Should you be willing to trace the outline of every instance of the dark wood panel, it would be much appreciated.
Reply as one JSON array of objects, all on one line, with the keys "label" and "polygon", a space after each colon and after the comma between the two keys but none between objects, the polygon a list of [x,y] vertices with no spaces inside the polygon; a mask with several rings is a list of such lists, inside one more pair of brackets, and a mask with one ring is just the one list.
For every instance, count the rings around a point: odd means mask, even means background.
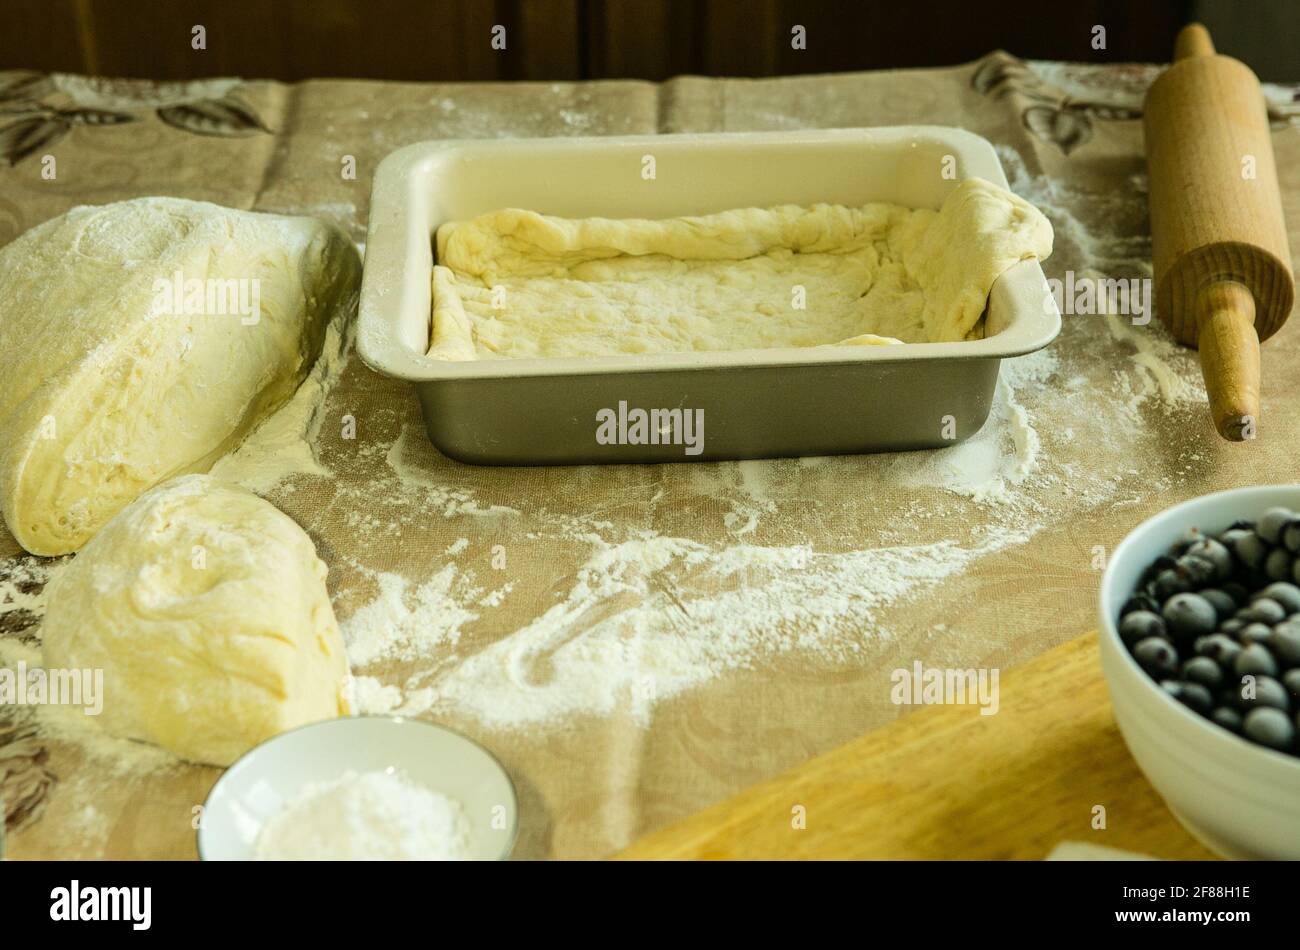
[{"label": "dark wood panel", "polygon": [[[705,6],[701,29],[704,38],[702,72],[712,75],[749,76],[767,76],[775,73],[780,51],[790,48],[791,28],[808,17],[801,13],[792,18],[779,12],[777,0],[717,0]],[[860,5],[838,5],[834,17],[841,29],[852,29],[862,16]],[[801,63],[803,72],[823,70],[812,68],[815,60],[805,51]],[[810,10],[825,18],[829,18],[826,12]]]},{"label": "dark wood panel", "polygon": [[[164,79],[219,75],[300,79],[314,77],[370,76],[398,80],[491,80],[507,75],[506,59],[522,60],[520,36],[511,37],[504,4],[475,0],[292,0],[190,0],[186,3],[136,1],[125,5],[148,14],[121,16],[122,3],[91,3],[91,27],[102,73],[117,75],[144,75]],[[491,28],[498,23],[507,26],[507,49],[500,52],[491,48]],[[207,49],[194,50],[190,33],[197,23],[207,29]]]},{"label": "dark wood panel", "polygon": [[[87,2],[83,5],[88,17],[88,33],[92,41],[87,55],[95,61],[95,72],[106,75],[174,79],[241,74],[241,67],[287,61],[286,17],[289,4],[266,3],[255,16],[247,5],[216,0],[193,0],[187,3],[168,3],[163,0],[138,0],[134,2]],[[192,48],[192,29],[201,25],[206,31],[206,49]]]},{"label": "dark wood panel", "polygon": [[[998,47],[1031,58],[1102,62],[1167,60],[1175,31],[1187,18],[1187,2],[1130,4],[1117,0],[1080,0],[1072,4],[1045,4],[1038,0],[1005,0],[986,4],[881,2],[877,0],[710,0],[698,3],[626,0],[588,0],[587,19],[593,52],[589,65],[589,76],[663,79],[686,71],[708,75],[759,76],[956,64],[973,60]],[[1092,49],[1093,27],[1101,24],[1106,30],[1106,49]],[[806,49],[793,48],[793,27],[805,27]]]},{"label": "dark wood panel", "polygon": [[585,25],[588,36],[588,58],[585,73],[594,78],[639,78],[659,80],[682,70],[674,67],[689,62],[692,49],[690,38],[695,29],[696,13],[694,9],[679,9],[682,5],[669,2],[637,2],[633,0],[589,0],[585,4]]},{"label": "dark wood panel", "polygon": [[[1174,30],[1187,17],[1187,0],[1135,3],[1118,0],[1078,0],[1068,5],[1036,0],[1002,0],[990,3],[804,0],[184,0],[0,0],[0,68],[22,67],[172,79],[219,75],[296,79],[339,76],[410,80],[568,79],[619,77],[659,80],[682,73],[752,76],[949,64],[971,60],[997,47],[1028,57],[1095,61],[1166,60]],[[198,23],[207,28],[207,50],[191,49],[191,28]],[[507,28],[506,50],[491,49],[491,29],[498,24]],[[807,29],[807,49],[792,49],[791,28],[798,23]],[[1107,49],[1093,50],[1090,43],[1096,23],[1107,28]]]},{"label": "dark wood panel", "polygon": [[48,71],[83,71],[86,63],[79,27],[83,21],[77,10],[89,0],[48,0],[38,3],[33,0],[0,0],[0,70],[20,68],[35,68]]},{"label": "dark wood panel", "polygon": [[526,79],[578,80],[584,77],[584,64],[587,53],[582,44],[580,0],[516,0],[503,10],[504,22],[513,35],[519,38],[519,55],[505,59],[505,78]]},{"label": "dark wood panel", "polygon": [[[1044,4],[1039,0],[1007,0],[986,4],[867,2],[809,2],[805,0],[713,0],[702,7],[703,58],[700,70],[711,75],[757,76],[954,64],[967,62],[999,48],[1030,58],[1102,62],[1167,60],[1175,31],[1186,19],[1185,2],[1129,4],[1112,0],[1081,0],[1069,5]],[[1106,27],[1106,49],[1092,49],[1093,27]],[[794,48],[792,29],[802,25],[807,46]]]}]

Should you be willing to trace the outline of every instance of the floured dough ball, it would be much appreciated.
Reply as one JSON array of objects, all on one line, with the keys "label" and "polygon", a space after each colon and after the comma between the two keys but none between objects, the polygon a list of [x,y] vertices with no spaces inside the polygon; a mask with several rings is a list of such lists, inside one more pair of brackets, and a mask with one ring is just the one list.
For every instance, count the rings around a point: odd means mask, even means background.
[{"label": "floured dough ball", "polygon": [[227,765],[259,742],[300,725],[348,714],[346,655],[325,585],[326,568],[303,529],[270,503],[242,489],[202,475],[188,475],[154,488],[123,510],[98,533],[48,587],[48,610],[41,629],[45,665],[51,669],[103,669],[103,706],[98,722],[112,734],[152,742],[192,761]]},{"label": "floured dough ball", "polygon": [[13,536],[29,551],[47,556],[76,550],[139,493],[177,474],[205,471],[293,393],[319,353],[329,317],[354,300],[360,269],[355,249],[337,229],[314,219],[237,211],[206,203],[170,198],[143,198],[100,206],[78,207],[25,233],[0,251],[0,509]]}]

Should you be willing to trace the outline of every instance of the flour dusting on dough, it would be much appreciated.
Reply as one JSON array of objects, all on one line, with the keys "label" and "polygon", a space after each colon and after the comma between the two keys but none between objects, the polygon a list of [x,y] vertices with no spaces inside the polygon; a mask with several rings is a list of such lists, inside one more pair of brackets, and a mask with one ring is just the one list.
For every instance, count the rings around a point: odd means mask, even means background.
[{"label": "flour dusting on dough", "polygon": [[328,325],[320,355],[304,381],[288,402],[250,434],[236,451],[218,461],[210,471],[214,477],[235,483],[252,491],[265,494],[295,473],[329,477],[332,473],[320,460],[316,447],[324,418],[325,398],[337,384],[348,362],[352,332],[352,315],[346,306]]}]

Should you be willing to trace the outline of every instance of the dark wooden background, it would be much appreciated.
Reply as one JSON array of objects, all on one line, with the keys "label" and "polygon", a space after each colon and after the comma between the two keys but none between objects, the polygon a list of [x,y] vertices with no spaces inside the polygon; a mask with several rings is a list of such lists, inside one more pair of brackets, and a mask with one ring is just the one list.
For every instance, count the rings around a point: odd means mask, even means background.
[{"label": "dark wooden background", "polygon": [[[972,60],[997,47],[1028,57],[1091,61],[1167,61],[1174,32],[1189,17],[1190,3],[1116,0],[947,2],[790,0],[0,0],[0,69],[20,68],[171,79],[224,75],[290,80],[331,76],[413,80],[576,79],[618,77],[658,80],[681,73],[752,76],[950,64]],[[794,23],[807,27],[807,50],[792,50],[789,33]],[[207,50],[193,51],[189,40],[195,23],[207,27]],[[1107,50],[1095,51],[1090,44],[1094,23],[1107,27]],[[506,26],[507,49],[490,49],[491,28]]]}]

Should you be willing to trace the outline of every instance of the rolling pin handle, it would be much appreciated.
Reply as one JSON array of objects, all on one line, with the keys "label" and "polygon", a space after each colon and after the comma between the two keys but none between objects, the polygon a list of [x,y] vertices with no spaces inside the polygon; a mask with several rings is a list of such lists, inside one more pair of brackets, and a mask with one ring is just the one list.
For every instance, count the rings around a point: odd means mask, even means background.
[{"label": "rolling pin handle", "polygon": [[1174,61],[1200,56],[1214,56],[1216,51],[1211,37],[1207,29],[1201,24],[1197,22],[1192,22],[1183,27],[1176,38],[1174,52]]},{"label": "rolling pin handle", "polygon": [[1216,428],[1224,438],[1233,441],[1253,439],[1257,432],[1259,415],[1260,371],[1260,343],[1254,324],[1255,312],[1254,298],[1246,286],[1234,280],[1218,280],[1208,285],[1199,293],[1196,303],[1198,346],[1212,414]]}]

